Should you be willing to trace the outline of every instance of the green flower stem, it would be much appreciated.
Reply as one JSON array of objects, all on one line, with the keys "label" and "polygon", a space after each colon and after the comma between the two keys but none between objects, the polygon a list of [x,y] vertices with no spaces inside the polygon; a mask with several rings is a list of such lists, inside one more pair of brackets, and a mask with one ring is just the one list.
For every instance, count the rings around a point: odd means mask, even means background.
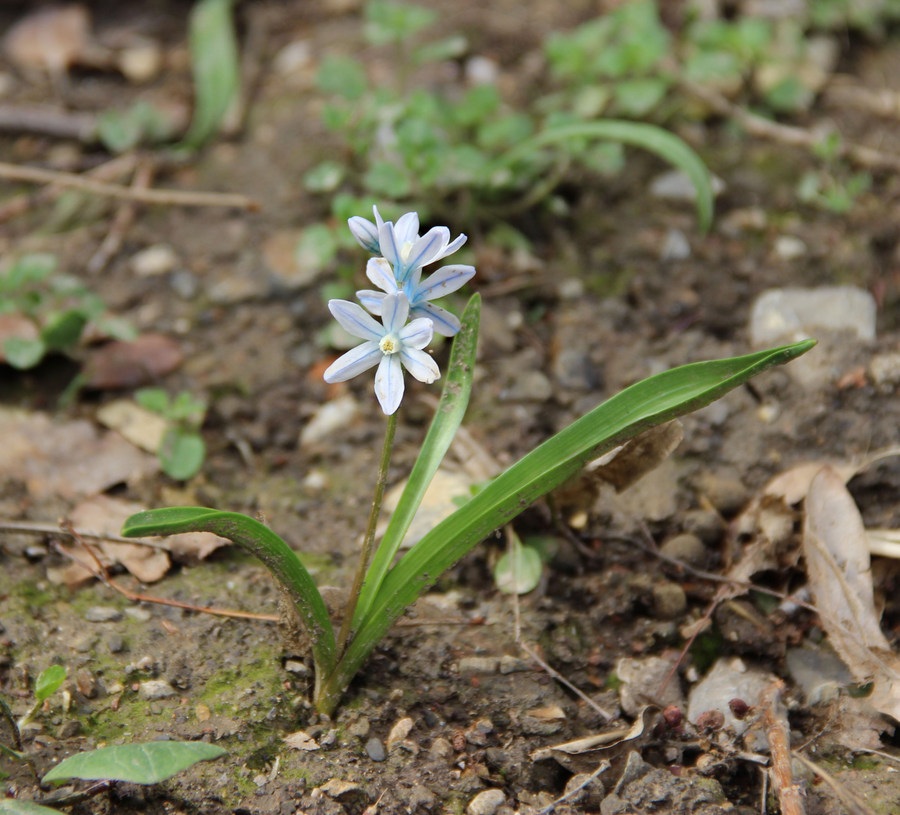
[{"label": "green flower stem", "polygon": [[372,505],[353,585],[351,590],[336,644],[336,652],[339,657],[343,652],[346,644],[351,639],[354,616],[372,553],[376,529],[385,491],[396,428],[398,411],[394,411],[388,418],[384,444],[376,482]]}]

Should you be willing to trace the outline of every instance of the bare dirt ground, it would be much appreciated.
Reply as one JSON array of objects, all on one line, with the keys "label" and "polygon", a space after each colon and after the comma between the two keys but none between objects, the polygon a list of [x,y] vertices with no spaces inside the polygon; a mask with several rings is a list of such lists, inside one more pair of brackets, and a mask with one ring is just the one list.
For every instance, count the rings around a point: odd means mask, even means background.
[{"label": "bare dirt ground", "polygon": [[[700,813],[778,811],[758,697],[743,718],[764,734],[756,741],[717,721],[678,721],[698,683],[719,658],[743,660],[728,682],[746,672],[785,678],[789,743],[819,768],[792,762],[809,813],[900,812],[894,723],[846,692],[812,695],[790,655],[824,647],[826,637],[816,611],[753,591],[715,598],[744,550],[769,534],[778,550],[748,577],[784,596],[806,584],[799,542],[803,511],[793,505],[761,518],[742,514],[772,477],[806,461],[854,462],[900,443],[899,375],[900,261],[896,173],[875,171],[873,188],[841,216],[798,204],[793,189],[811,154],[710,119],[682,132],[724,184],[711,233],[699,234],[690,203],[657,199],[648,191],[663,165],[637,153],[612,182],[587,178],[566,191],[570,210],[564,215],[534,214],[515,222],[533,241],[532,252],[516,255],[486,245],[477,225],[468,236],[485,304],[476,388],[466,421],[468,432],[500,462],[510,462],[619,389],[667,366],[750,351],[749,319],[753,299],[771,287],[851,284],[873,293],[877,303],[877,339],[824,342],[807,378],[775,370],[684,421],[684,440],[674,456],[623,495],[590,492],[563,508],[566,533],[555,530],[546,507],[534,507],[516,522],[519,534],[553,535],[558,549],[539,588],[517,602],[496,590],[490,569],[505,547],[500,537],[487,541],[442,579],[375,652],[333,719],[318,717],[308,705],[310,675],[304,654],[286,652],[276,625],[129,601],[96,581],[70,588],[51,579],[69,564],[53,544],[65,536],[0,531],[0,693],[23,713],[35,675],[54,661],[68,667],[66,708],[58,695],[25,735],[27,750],[42,771],[63,755],[102,744],[161,739],[205,739],[228,748],[228,756],[150,788],[122,784],[71,808],[84,813],[258,813],[543,812],[608,759],[612,767],[555,807],[555,812]],[[203,432],[209,453],[201,474],[183,485],[154,472],[107,489],[108,494],[150,506],[198,504],[260,515],[306,558],[321,584],[348,585],[368,505],[383,426],[367,381],[329,389],[320,373],[335,353],[316,340],[329,318],[319,289],[327,280],[286,283],[298,230],[328,213],[327,203],[302,191],[301,174],[334,148],[321,125],[311,77],[321,56],[337,48],[377,62],[383,55],[362,48],[354,3],[257,2],[239,6],[242,36],[257,70],[243,130],[153,179],[156,186],[241,193],[260,203],[259,211],[141,205],[109,264],[93,276],[85,271],[121,205],[88,197],[65,215],[52,200],[37,200],[1,227],[3,255],[51,251],[139,330],[175,338],[184,362],[159,381],[173,393],[186,388],[211,401]],[[224,548],[201,562],[179,563],[151,587],[122,572],[115,579],[130,590],[198,605],[277,614],[277,592],[261,564]],[[459,4],[446,25],[471,34],[474,50],[493,57],[513,87],[545,30],[584,20],[594,9],[535,0],[529,3]],[[118,27],[162,42],[170,63],[149,88],[155,98],[187,106],[191,94],[183,38],[189,3],[92,4],[97,37]],[[88,351],[23,373],[0,367],[3,411],[50,412],[54,422],[95,421],[97,410],[130,390],[88,387],[65,409],[56,402]],[[47,452],[38,475],[2,472],[0,518],[54,525],[81,500],[79,469]],[[61,89],[43,77],[14,76],[6,100],[94,112],[134,99],[140,91],[114,73],[76,66]],[[0,159],[84,172],[109,157],[98,148],[27,131],[0,135]],[[849,482],[867,527],[900,525],[898,459],[888,457]],[[897,93],[896,32],[880,43],[847,37],[840,68],[844,80]],[[836,106],[824,96],[799,128],[836,120],[848,138],[884,151],[896,146],[896,119]],[[391,483],[407,474],[431,413],[424,387],[415,385],[401,427]],[[873,573],[882,629],[895,647],[900,623],[895,560],[875,558]],[[303,445],[299,434],[322,404],[349,392],[360,406],[338,433]],[[642,733],[606,752],[540,752],[545,748],[640,721],[644,702],[654,702]],[[175,265],[158,276],[135,274],[132,257],[157,243],[173,250]],[[310,63],[293,74],[272,69],[274,56],[297,39],[311,43]],[[7,796],[41,796],[24,767],[2,760]],[[690,249],[673,259],[660,250],[675,229]],[[172,694],[149,699],[144,684],[165,679]],[[6,4],[0,26],[22,15],[25,5]],[[1,203],[34,188],[3,185]],[[284,740],[300,730],[310,738],[303,750]],[[753,526],[776,518],[778,533]],[[691,630],[702,634],[683,656]]]}]

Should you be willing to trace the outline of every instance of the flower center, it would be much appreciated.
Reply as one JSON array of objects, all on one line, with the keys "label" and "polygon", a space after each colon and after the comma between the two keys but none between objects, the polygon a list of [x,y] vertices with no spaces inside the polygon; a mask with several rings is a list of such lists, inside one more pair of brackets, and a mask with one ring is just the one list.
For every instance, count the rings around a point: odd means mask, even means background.
[{"label": "flower center", "polygon": [[383,336],[379,343],[380,350],[386,355],[392,355],[398,353],[401,349],[401,344],[398,338],[392,334]]}]

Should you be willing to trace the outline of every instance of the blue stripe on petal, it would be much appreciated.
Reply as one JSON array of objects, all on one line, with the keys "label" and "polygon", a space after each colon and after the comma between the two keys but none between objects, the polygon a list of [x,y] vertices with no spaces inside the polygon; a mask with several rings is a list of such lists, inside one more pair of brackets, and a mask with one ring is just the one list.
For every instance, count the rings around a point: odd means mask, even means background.
[{"label": "blue stripe on petal", "polygon": [[380,316],[382,312],[382,302],[385,295],[384,293],[371,290],[358,290],[356,295],[363,307],[372,314],[376,316]]},{"label": "blue stripe on petal", "polygon": [[329,301],[328,308],[339,324],[352,335],[367,340],[373,340],[377,343],[384,335],[384,328],[359,305],[345,300],[335,299]]},{"label": "blue stripe on petal", "polygon": [[376,225],[361,216],[352,216],[348,221],[348,226],[353,236],[362,247],[373,254],[380,254],[378,232]]},{"label": "blue stripe on petal", "polygon": [[403,396],[405,387],[403,377],[400,355],[383,355],[375,377],[375,393],[385,415],[392,415],[399,406]]},{"label": "blue stripe on petal", "polygon": [[402,246],[405,242],[413,242],[418,238],[419,222],[419,218],[417,212],[409,212],[400,217],[395,226],[395,232],[398,244]]},{"label": "blue stripe on petal", "polygon": [[430,317],[426,318],[421,317],[411,321],[400,331],[398,336],[403,346],[418,349],[422,349],[432,340],[434,331],[433,324]]},{"label": "blue stripe on petal", "polygon": [[432,259],[432,262],[435,262],[454,253],[466,243],[468,237],[464,234],[461,234],[451,242],[442,250],[440,254]]},{"label": "blue stripe on petal", "polygon": [[440,298],[459,289],[475,275],[475,268],[470,265],[449,265],[436,270],[433,274],[417,287],[411,301],[416,302]]},{"label": "blue stripe on petal", "polygon": [[401,245],[398,243],[392,222],[384,222],[379,230],[379,242],[381,253],[384,257],[397,271],[398,278],[401,260],[400,253]]},{"label": "blue stripe on petal", "polygon": [[393,293],[398,291],[398,287],[390,263],[383,257],[377,258],[370,258],[366,267],[366,274],[369,280],[379,288],[388,293]]},{"label": "blue stripe on petal", "polygon": [[440,371],[434,359],[428,354],[421,350],[404,348],[401,352],[400,358],[404,366],[414,378],[425,383],[431,383],[440,378]]},{"label": "blue stripe on petal", "polygon": [[369,341],[358,346],[345,353],[327,368],[323,375],[324,380],[329,383],[343,382],[375,366],[383,356],[377,342]]},{"label": "blue stripe on petal", "polygon": [[430,319],[433,323],[434,332],[446,337],[452,337],[459,331],[461,324],[458,318],[447,310],[428,302],[421,302],[411,309],[410,314],[415,317],[424,317]]},{"label": "blue stripe on petal", "polygon": [[405,295],[402,293],[397,293],[387,294],[382,301],[382,310],[383,334],[398,334],[406,323],[409,313],[409,303]]},{"label": "blue stripe on petal", "polygon": [[406,269],[425,266],[432,262],[441,252],[447,244],[449,237],[449,230],[445,227],[433,227],[413,244],[406,262]]}]

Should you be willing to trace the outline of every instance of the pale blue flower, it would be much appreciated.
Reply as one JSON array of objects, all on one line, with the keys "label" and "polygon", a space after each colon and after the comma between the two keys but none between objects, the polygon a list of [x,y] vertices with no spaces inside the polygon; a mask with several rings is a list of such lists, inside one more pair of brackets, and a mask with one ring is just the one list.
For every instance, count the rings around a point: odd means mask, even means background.
[{"label": "pale blue flower", "polygon": [[411,316],[432,319],[436,333],[449,337],[456,334],[460,327],[460,320],[447,310],[428,302],[458,290],[474,276],[476,270],[473,266],[456,264],[440,268],[421,283],[422,267],[415,269],[403,285],[399,285],[389,262],[384,258],[371,258],[367,265],[366,273],[371,282],[383,291],[361,290],[356,293],[361,303],[374,315],[382,314],[383,300],[387,295],[402,291],[407,297]]},{"label": "pale blue flower", "polygon": [[403,292],[396,292],[385,296],[381,303],[381,325],[359,305],[345,300],[330,300],[327,307],[341,326],[352,335],[364,339],[363,343],[339,357],[323,374],[325,381],[331,383],[345,381],[377,365],[375,380],[375,393],[383,412],[388,416],[397,411],[405,389],[402,366],[417,379],[426,383],[433,382],[440,377],[440,371],[431,356],[422,350],[433,338],[433,326],[430,319],[418,318],[406,323],[410,311],[408,300]]},{"label": "pale blue flower", "polygon": [[397,282],[405,283],[416,270],[456,252],[466,241],[466,236],[461,234],[451,242],[448,227],[434,227],[420,237],[418,213],[410,212],[400,217],[396,224],[382,219],[375,205],[373,207],[374,223],[360,216],[351,217],[347,222],[351,232],[359,244],[373,255],[382,256],[392,265]]}]

